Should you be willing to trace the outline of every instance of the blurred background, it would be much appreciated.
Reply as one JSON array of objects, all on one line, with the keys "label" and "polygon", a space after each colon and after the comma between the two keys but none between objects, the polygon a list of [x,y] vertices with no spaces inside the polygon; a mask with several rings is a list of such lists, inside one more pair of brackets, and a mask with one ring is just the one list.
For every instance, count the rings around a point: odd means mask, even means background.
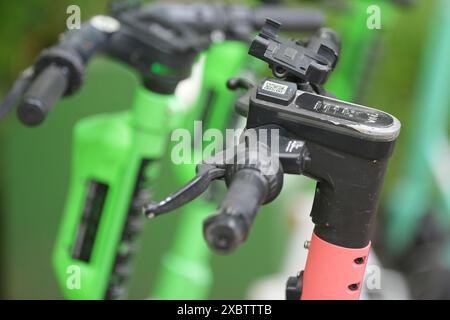
[{"label": "blurred background", "polygon": [[[422,103],[425,93],[430,91],[436,61],[440,61],[439,71],[450,73],[450,58],[445,62],[433,57],[430,46],[450,41],[449,34],[442,34],[442,28],[436,24],[436,9],[441,1],[436,0],[417,1],[411,6],[394,8],[395,18],[381,16],[391,21],[380,30],[375,30],[379,43],[371,49],[376,55],[364,77],[364,84],[352,100],[384,110],[396,116],[402,123],[402,131],[386,176],[377,231],[376,251],[383,265],[402,272],[414,298],[450,298],[450,267],[450,246],[447,247],[449,206],[448,192],[450,159],[445,157],[445,146],[432,156],[434,162],[428,163],[427,147],[442,136],[429,132],[437,126],[448,134],[450,99],[432,100],[443,104],[437,107]],[[77,120],[94,114],[128,109],[137,81],[128,68],[104,57],[98,57],[88,66],[85,84],[79,93],[58,103],[42,126],[37,129],[20,125],[13,112],[0,124],[0,176],[1,262],[0,281],[1,297],[11,299],[62,299],[51,265],[52,250],[65,201],[70,170],[72,129]],[[32,63],[41,50],[55,43],[59,34],[66,29],[66,7],[71,4],[80,5],[82,21],[105,11],[107,1],[73,1],[27,0],[27,1],[0,1],[0,97],[3,97],[20,72]],[[284,231],[288,222],[278,219],[275,224],[270,215],[260,215],[247,244],[231,256],[213,256],[214,284],[210,296],[217,299],[246,298],[249,285],[264,276],[278,272],[285,253],[282,248],[288,237]],[[145,297],[150,291],[162,255],[170,246],[170,241],[161,241],[174,231],[178,217],[165,218],[146,224],[131,285],[130,298]],[[328,25],[343,34],[345,8],[361,0],[347,1],[284,1],[285,5],[315,7],[323,9],[327,17]],[[397,218],[391,218],[392,211],[405,209],[411,216],[399,213]],[[420,190],[413,190],[405,195],[401,191],[416,184]],[[425,120],[429,112],[436,114],[434,118]],[[230,1],[236,3],[256,3],[256,1]],[[335,85],[332,77],[328,89],[332,90]],[[347,53],[344,40],[341,56]],[[419,261],[429,261],[431,265],[423,266]],[[354,29],[366,27],[355,23]],[[422,118],[429,126],[422,126]],[[392,243],[403,243],[397,247]]]}]

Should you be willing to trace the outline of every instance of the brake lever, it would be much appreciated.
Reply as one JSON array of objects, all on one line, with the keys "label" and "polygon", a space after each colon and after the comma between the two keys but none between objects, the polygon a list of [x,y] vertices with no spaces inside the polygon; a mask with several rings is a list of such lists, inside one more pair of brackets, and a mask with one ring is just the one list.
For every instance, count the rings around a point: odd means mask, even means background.
[{"label": "brake lever", "polygon": [[151,219],[162,214],[170,212],[182,206],[196,198],[206,191],[212,181],[224,177],[226,172],[225,168],[217,165],[201,163],[197,167],[197,175],[180,189],[173,193],[163,200],[157,203],[153,202],[144,206],[143,211],[146,216]]}]

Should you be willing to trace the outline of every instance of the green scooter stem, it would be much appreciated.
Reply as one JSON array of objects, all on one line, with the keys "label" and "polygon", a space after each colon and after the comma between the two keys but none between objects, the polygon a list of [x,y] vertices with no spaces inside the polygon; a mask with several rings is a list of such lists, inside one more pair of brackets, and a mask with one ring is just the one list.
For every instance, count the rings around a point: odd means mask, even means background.
[{"label": "green scooter stem", "polygon": [[[150,92],[143,88],[137,88],[132,109],[121,113],[95,116],[81,121],[76,125],[74,132],[73,166],[70,186],[62,223],[54,250],[53,259],[58,281],[67,299],[95,299],[114,298],[122,295],[122,279],[127,273],[127,262],[129,255],[133,250],[133,231],[137,231],[141,213],[135,209],[140,206],[132,201],[139,201],[136,190],[144,188],[138,184],[144,179],[152,180],[156,178],[149,174],[152,166],[156,166],[166,151],[167,137],[169,133],[168,122],[168,106],[175,106],[177,102],[172,95],[160,95]],[[88,222],[91,227],[84,230],[84,222]]]}]

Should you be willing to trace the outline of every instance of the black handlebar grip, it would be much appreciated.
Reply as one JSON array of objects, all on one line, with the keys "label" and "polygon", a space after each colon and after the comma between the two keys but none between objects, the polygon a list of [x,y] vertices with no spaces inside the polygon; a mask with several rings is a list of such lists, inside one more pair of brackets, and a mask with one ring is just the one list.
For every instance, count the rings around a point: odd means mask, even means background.
[{"label": "black handlebar grip", "polygon": [[207,218],[204,222],[204,236],[209,246],[215,251],[219,253],[228,253],[232,251],[245,241],[255,217],[260,207],[264,202],[266,195],[267,197],[269,187],[267,179],[257,170],[247,168],[237,171],[235,174],[226,196],[219,209],[217,214]]},{"label": "black handlebar grip", "polygon": [[322,27],[325,23],[325,17],[320,11],[312,9],[306,9],[286,8],[274,6],[262,6],[253,10],[253,22],[256,29],[262,28],[267,18],[275,20],[281,23],[284,31],[315,31]]},{"label": "black handlebar grip", "polygon": [[26,92],[22,101],[18,108],[18,117],[22,123],[31,126],[39,125],[45,118],[48,112],[61,97],[65,93],[68,83],[68,71],[65,67],[61,67],[53,64],[43,70],[33,81],[31,85]]}]

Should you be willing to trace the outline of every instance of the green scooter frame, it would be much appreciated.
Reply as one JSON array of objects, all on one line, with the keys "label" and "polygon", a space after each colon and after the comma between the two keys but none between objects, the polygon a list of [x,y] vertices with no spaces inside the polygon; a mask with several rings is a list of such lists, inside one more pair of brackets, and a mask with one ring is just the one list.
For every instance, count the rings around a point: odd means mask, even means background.
[{"label": "green scooter frame", "polygon": [[[75,126],[72,177],[63,220],[54,251],[54,264],[59,284],[63,289],[65,297],[72,299],[97,299],[121,297],[124,293],[123,282],[129,271],[128,261],[135,248],[133,240],[142,220],[139,204],[146,198],[157,176],[169,142],[168,138],[174,126],[189,129],[195,119],[205,119],[205,128],[224,129],[231,119],[232,107],[236,94],[226,89],[226,80],[242,71],[249,61],[245,43],[235,41],[228,41],[214,45],[206,52],[206,56],[200,96],[194,106],[181,106],[173,95],[166,96],[153,93],[142,87],[137,89],[131,111],[113,114],[95,116],[81,121]],[[212,278],[209,266],[209,250],[197,229],[201,220],[215,208],[215,204],[200,200],[182,210],[193,211],[184,213],[173,249],[164,258],[161,278],[157,283],[155,297],[162,298],[202,298],[207,294]],[[172,165],[171,169],[181,184],[194,173],[193,165]],[[78,221],[85,221],[91,228],[85,231]],[[79,275],[80,286],[70,282]],[[88,243],[96,238],[95,245]],[[66,250],[74,245],[74,250]],[[101,214],[101,220],[95,222]]]},{"label": "green scooter frame", "polygon": [[[167,125],[169,108],[175,109],[180,106],[173,95],[166,96],[153,93],[143,88],[138,88],[135,94],[132,110],[120,113],[96,116],[81,121],[75,126],[74,135],[73,164],[70,188],[62,223],[54,250],[53,260],[57,278],[66,298],[75,299],[94,299],[113,298],[122,295],[122,281],[127,272],[126,262],[134,249],[133,245],[134,235],[138,230],[142,219],[139,204],[143,189],[142,182],[155,180],[153,172],[166,151],[170,129]],[[79,275],[79,285],[71,282],[71,275]],[[145,121],[145,119],[154,119],[157,121]]]}]

